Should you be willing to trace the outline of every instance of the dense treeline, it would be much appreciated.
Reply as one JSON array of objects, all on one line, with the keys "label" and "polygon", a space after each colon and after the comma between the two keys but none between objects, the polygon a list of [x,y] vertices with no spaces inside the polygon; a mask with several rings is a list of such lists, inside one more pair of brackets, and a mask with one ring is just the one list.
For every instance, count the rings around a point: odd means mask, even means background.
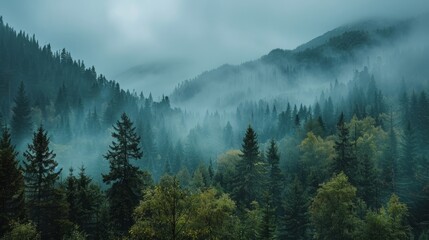
[{"label": "dense treeline", "polygon": [[368,68],[356,71],[349,82],[336,80],[310,105],[290,102],[284,98],[241,103],[234,111],[208,112],[203,116],[171,107],[169,97],[163,96],[158,102],[151,96],[122,91],[117,83],[96,75],[94,67],[87,69],[82,62],[73,60],[67,52],[52,53],[49,46],[40,47],[34,37],[30,38],[24,32],[17,33],[0,20],[0,68],[2,132],[0,142],[0,237],[7,239],[251,239],[428,239],[429,210],[429,115],[427,90],[415,91],[404,86],[393,95],[385,95]]}]

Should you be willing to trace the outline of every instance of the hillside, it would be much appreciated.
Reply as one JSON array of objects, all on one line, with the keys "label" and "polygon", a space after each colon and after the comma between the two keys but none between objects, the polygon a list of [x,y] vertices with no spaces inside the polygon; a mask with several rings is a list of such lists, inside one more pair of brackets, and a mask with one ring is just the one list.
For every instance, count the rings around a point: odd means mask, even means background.
[{"label": "hillside", "polygon": [[[301,86],[316,79],[318,85],[329,83],[346,72],[351,72],[368,64],[368,59],[375,60],[375,56],[370,52],[379,47],[388,48],[393,46],[399,40],[408,35],[411,21],[379,21],[371,20],[343,26],[328,32],[292,50],[275,49],[259,59],[234,66],[230,65],[225,65],[213,70],[205,72],[194,78],[185,81],[178,85],[170,97],[180,106],[185,106],[203,102],[208,108],[221,109],[227,106],[235,105],[243,101],[261,98],[267,98],[267,92],[273,98],[287,94],[291,100],[302,101],[302,99],[295,99],[290,92],[297,86]],[[218,95],[213,97],[212,93],[217,91]]]}]

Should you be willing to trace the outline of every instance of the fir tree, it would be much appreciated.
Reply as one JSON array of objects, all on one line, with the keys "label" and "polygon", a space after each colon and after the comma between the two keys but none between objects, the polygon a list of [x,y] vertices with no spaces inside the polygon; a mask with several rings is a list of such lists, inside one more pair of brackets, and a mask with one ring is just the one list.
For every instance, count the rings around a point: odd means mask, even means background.
[{"label": "fir tree", "polygon": [[132,224],[132,217],[133,211],[139,202],[142,182],[140,177],[142,173],[137,167],[133,166],[129,161],[133,159],[136,160],[141,159],[143,154],[139,146],[140,142],[140,138],[135,132],[135,128],[133,124],[126,114],[123,113],[120,120],[115,124],[112,136],[114,140],[107,153],[104,157],[110,164],[110,172],[107,174],[102,174],[103,182],[112,185],[108,192],[108,197],[110,205],[110,214],[114,227],[120,235],[125,234]]},{"label": "fir tree", "polygon": [[262,217],[260,227],[258,234],[258,239],[267,240],[269,240],[274,239],[275,231],[275,224],[276,220],[275,217],[275,213],[273,205],[272,197],[271,193],[265,191],[264,196],[264,202],[262,210]]},{"label": "fir tree", "polygon": [[21,82],[18,92],[15,98],[15,105],[12,110],[13,113],[11,123],[11,129],[13,140],[16,144],[20,145],[24,139],[31,136],[32,129],[31,114],[30,102],[25,91],[24,83]]},{"label": "fir tree", "polygon": [[68,208],[62,189],[56,188],[56,184],[62,169],[58,169],[58,164],[55,160],[56,154],[49,148],[50,140],[42,126],[40,126],[33,136],[32,144],[28,145],[28,149],[24,154],[25,159],[24,166],[26,188],[27,204],[29,211],[29,217],[36,225],[41,232],[43,239],[57,239],[64,234],[71,225],[68,221]]},{"label": "fir tree", "polygon": [[243,208],[249,208],[252,201],[257,200],[258,188],[259,188],[261,172],[260,167],[259,152],[259,148],[257,140],[257,136],[251,126],[249,126],[246,131],[245,137],[243,138],[242,151],[239,158],[241,158],[236,167],[237,168],[237,172],[235,177],[235,181],[232,194],[239,206]]},{"label": "fir tree", "polygon": [[279,234],[279,239],[307,239],[307,229],[309,222],[307,211],[309,202],[307,198],[307,193],[298,178],[299,177],[295,177],[294,181],[288,186],[285,192],[285,197],[283,205],[284,210],[284,214],[280,221]]},{"label": "fir tree", "polygon": [[336,152],[336,156],[333,162],[333,172],[337,174],[343,171],[349,178],[351,183],[354,184],[356,183],[356,173],[357,165],[356,158],[353,154],[353,147],[350,141],[349,136],[349,130],[345,122],[343,113],[341,113],[339,120],[337,124],[337,138],[335,141],[335,145],[334,147]]},{"label": "fir tree", "polygon": [[17,153],[11,142],[11,137],[8,128],[4,127],[2,131],[2,135],[0,141],[0,237],[3,236],[6,231],[10,230],[9,227],[13,221],[18,221],[25,217],[24,198],[24,179],[20,167],[18,166]]},{"label": "fir tree", "polygon": [[269,178],[268,183],[269,193],[272,199],[272,203],[276,214],[276,220],[281,208],[281,202],[282,204],[281,194],[283,190],[283,183],[282,185],[283,177],[279,165],[279,161],[280,159],[276,142],[272,139],[270,143],[269,147],[267,151],[267,161],[269,165]]}]

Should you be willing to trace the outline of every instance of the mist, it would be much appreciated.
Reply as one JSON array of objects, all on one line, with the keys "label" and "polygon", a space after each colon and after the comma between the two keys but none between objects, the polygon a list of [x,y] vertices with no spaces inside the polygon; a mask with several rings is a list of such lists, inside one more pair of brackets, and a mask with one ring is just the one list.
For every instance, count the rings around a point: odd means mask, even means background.
[{"label": "mist", "polygon": [[[45,0],[36,2],[25,0],[23,1],[1,1],[0,13],[8,23],[31,34],[35,34],[42,45],[50,43],[55,51],[64,48],[72,52],[74,58],[84,60],[87,66],[94,66],[109,79],[118,80],[125,89],[147,92],[153,92],[156,97],[170,94],[174,86],[186,79],[191,79],[203,71],[213,69],[224,64],[237,64],[256,59],[276,48],[292,49],[342,24],[375,17],[380,18],[404,18],[418,15],[429,9],[426,1],[414,1],[412,5],[403,1],[356,1],[351,3],[335,0],[322,2],[313,0],[300,3],[289,1],[272,1],[268,2],[248,1],[221,2],[199,1],[198,3],[186,1],[164,1],[160,2],[128,0],[119,2],[113,1],[78,1],[70,2]],[[178,65],[168,68],[157,74],[149,76],[138,71],[125,74],[137,66],[172,65],[172,61]],[[153,82],[160,82],[159,86]]]}]

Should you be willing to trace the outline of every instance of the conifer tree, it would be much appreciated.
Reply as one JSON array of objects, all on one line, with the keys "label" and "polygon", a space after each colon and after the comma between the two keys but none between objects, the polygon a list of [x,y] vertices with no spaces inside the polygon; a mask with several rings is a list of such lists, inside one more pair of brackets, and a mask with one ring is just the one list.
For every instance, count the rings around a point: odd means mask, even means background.
[{"label": "conifer tree", "polygon": [[25,138],[31,136],[32,128],[30,103],[27,95],[25,89],[24,84],[22,81],[21,83],[16,96],[14,100],[15,104],[12,110],[13,113],[11,123],[11,130],[13,141],[19,146]]},{"label": "conifer tree", "polygon": [[50,140],[44,128],[40,126],[33,136],[32,144],[29,144],[24,156],[27,159],[24,163],[24,167],[26,187],[27,204],[29,211],[29,217],[36,225],[43,239],[57,239],[65,233],[70,228],[71,224],[68,220],[68,207],[62,189],[56,188],[56,184],[62,169],[58,169],[58,164],[55,160],[56,154],[49,148]]},{"label": "conifer tree", "polygon": [[242,151],[240,155],[240,160],[236,166],[237,170],[232,194],[234,198],[240,207],[245,208],[249,208],[252,201],[257,199],[258,190],[260,182],[261,171],[260,167],[259,152],[259,148],[257,140],[257,136],[251,126],[249,126],[246,131],[245,137],[243,138]]},{"label": "conifer tree", "polygon": [[276,220],[279,213],[280,213],[282,200],[281,195],[283,191],[283,186],[282,182],[283,178],[279,165],[279,161],[280,159],[276,142],[272,139],[270,143],[269,147],[267,151],[267,161],[269,165],[269,178],[268,182],[269,194],[271,195],[273,208],[276,214]]},{"label": "conifer tree", "polygon": [[9,227],[13,221],[18,221],[25,217],[24,198],[24,181],[22,171],[18,165],[17,154],[11,142],[11,137],[7,127],[3,127],[0,142],[0,237],[3,236],[6,231],[10,230]]},{"label": "conifer tree", "polygon": [[133,211],[139,202],[142,182],[141,179],[142,172],[137,167],[132,165],[130,161],[141,159],[143,154],[139,146],[140,142],[140,138],[136,133],[133,124],[126,114],[123,113],[120,120],[113,126],[114,130],[112,134],[114,140],[110,146],[108,151],[104,158],[109,161],[110,167],[110,172],[107,174],[102,174],[103,182],[112,185],[108,192],[108,197],[110,205],[110,213],[113,224],[119,235],[125,234],[132,224],[132,217]]},{"label": "conifer tree", "polygon": [[275,209],[273,205],[272,197],[271,193],[270,193],[266,191],[264,194],[263,200],[262,217],[259,231],[258,236],[259,234],[258,239],[266,240],[270,240],[274,238],[275,234],[275,221],[276,223],[275,214]]},{"label": "conifer tree", "polygon": [[345,114],[341,113],[339,120],[337,124],[337,138],[335,141],[335,145],[334,147],[336,152],[336,156],[333,162],[333,172],[337,174],[343,172],[348,176],[351,183],[354,184],[356,183],[356,170],[358,166],[357,163],[356,158],[353,154],[353,147],[350,140],[349,135],[349,130],[345,122],[344,115]]},{"label": "conifer tree", "polygon": [[309,223],[309,218],[307,212],[309,202],[307,198],[307,194],[303,186],[297,177],[295,177],[294,181],[288,186],[285,192],[285,197],[283,206],[284,212],[284,216],[281,218],[278,236],[279,236],[279,239],[295,239],[299,240],[307,238],[307,230]]}]

